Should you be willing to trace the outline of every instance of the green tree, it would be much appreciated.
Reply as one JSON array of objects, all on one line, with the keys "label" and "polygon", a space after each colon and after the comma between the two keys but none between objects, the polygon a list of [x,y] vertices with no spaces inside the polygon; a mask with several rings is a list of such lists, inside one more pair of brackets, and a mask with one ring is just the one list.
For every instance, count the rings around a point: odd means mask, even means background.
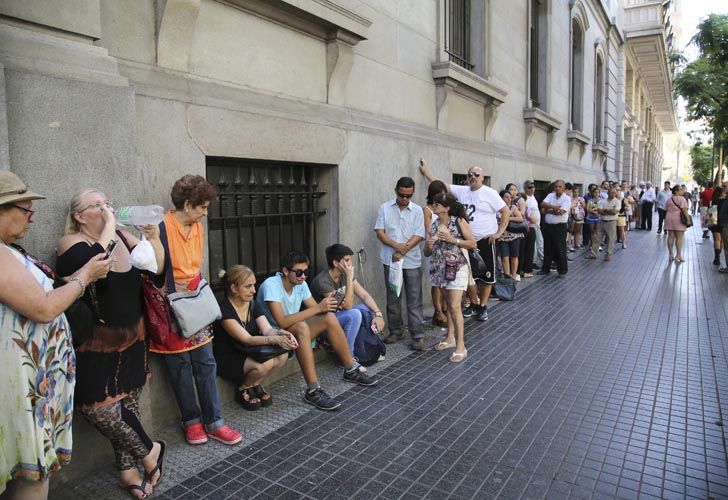
[{"label": "green tree", "polygon": [[700,22],[697,32],[690,41],[699,48],[699,57],[685,66],[674,79],[675,92],[686,100],[688,120],[702,120],[715,138],[723,144],[728,137],[728,14],[712,14]]},{"label": "green tree", "polygon": [[691,147],[690,151],[692,175],[693,180],[699,184],[704,186],[713,182],[712,178],[712,145],[705,145],[697,143]]}]

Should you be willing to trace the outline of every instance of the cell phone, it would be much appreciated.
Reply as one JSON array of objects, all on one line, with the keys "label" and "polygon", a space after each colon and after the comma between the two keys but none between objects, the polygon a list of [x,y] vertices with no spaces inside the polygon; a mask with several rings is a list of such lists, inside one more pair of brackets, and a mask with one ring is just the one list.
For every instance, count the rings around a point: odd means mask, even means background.
[{"label": "cell phone", "polygon": [[109,257],[113,251],[117,243],[117,240],[111,240],[108,244],[105,250],[105,259],[109,258]]}]

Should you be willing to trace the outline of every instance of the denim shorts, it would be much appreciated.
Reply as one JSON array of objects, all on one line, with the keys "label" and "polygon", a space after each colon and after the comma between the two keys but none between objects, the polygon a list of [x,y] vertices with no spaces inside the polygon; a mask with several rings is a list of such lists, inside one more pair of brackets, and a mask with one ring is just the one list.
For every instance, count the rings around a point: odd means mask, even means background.
[{"label": "denim shorts", "polygon": [[499,241],[497,243],[498,247],[498,251],[501,258],[510,257],[519,257],[520,238],[519,240],[518,238],[507,242]]}]

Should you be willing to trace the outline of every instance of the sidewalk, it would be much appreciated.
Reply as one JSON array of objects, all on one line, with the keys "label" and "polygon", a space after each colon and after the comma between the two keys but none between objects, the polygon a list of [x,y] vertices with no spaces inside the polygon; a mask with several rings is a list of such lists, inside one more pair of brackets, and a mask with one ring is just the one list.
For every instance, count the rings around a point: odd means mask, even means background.
[{"label": "sidewalk", "polygon": [[[629,233],[628,250],[619,249],[610,263],[576,257],[565,280],[550,276],[521,281],[516,302],[491,304],[487,323],[466,322],[467,360],[461,366],[447,362],[448,352],[411,353],[401,342],[388,352],[387,360],[369,369],[382,377],[378,388],[356,388],[341,381],[341,371],[330,365],[319,371],[324,387],[344,400],[343,410],[326,414],[302,403],[303,381],[294,376],[270,386],[276,403],[269,409],[251,413],[230,404],[224,411],[229,421],[245,430],[245,446],[230,448],[214,443],[195,448],[185,445],[176,428],[161,436],[170,444],[164,478],[154,498],[430,498],[728,498],[728,473],[723,412],[728,410],[728,344],[727,279],[712,264],[712,240],[701,240],[699,227],[687,231],[683,264],[668,264],[664,236],[638,231]],[[110,464],[93,479],[52,490],[51,499],[124,498]]]}]

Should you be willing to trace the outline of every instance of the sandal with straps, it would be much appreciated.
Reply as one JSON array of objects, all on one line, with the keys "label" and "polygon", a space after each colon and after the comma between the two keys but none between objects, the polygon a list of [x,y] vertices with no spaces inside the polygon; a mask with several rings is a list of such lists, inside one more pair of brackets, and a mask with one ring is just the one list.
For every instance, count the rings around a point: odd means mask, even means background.
[{"label": "sandal with straps", "polygon": [[256,385],[251,388],[251,390],[256,397],[260,400],[261,407],[270,407],[273,403],[272,396],[260,385]]},{"label": "sandal with straps", "polygon": [[452,338],[449,342],[447,341],[442,341],[437,344],[434,348],[436,351],[440,351],[450,349],[452,349],[456,347],[456,343],[454,338]]},{"label": "sandal with straps", "polygon": [[238,389],[236,392],[236,396],[237,402],[243,406],[243,408],[249,411],[254,411],[258,410],[261,406],[261,400],[252,392],[251,388],[246,388],[242,389]]},{"label": "sandal with straps", "polygon": [[[140,499],[144,499],[148,498],[151,494],[147,494],[145,490],[147,484],[147,480],[142,480],[141,484],[126,484],[119,483],[119,487],[126,491],[130,496],[136,500]],[[136,491],[140,491],[142,496],[138,496],[133,493]]]},{"label": "sandal with straps", "polygon": [[450,357],[450,362],[455,363],[462,363],[467,357],[467,350],[463,350],[465,351],[461,353],[454,352]]},{"label": "sandal with straps", "polygon": [[155,484],[151,485],[154,487],[158,486],[162,479],[163,475],[163,471],[164,459],[166,448],[166,442],[162,440],[156,442],[160,444],[160,450],[155,467],[150,471],[145,470],[144,475],[145,482],[147,482],[151,484],[155,474],[159,471],[159,476]]}]

